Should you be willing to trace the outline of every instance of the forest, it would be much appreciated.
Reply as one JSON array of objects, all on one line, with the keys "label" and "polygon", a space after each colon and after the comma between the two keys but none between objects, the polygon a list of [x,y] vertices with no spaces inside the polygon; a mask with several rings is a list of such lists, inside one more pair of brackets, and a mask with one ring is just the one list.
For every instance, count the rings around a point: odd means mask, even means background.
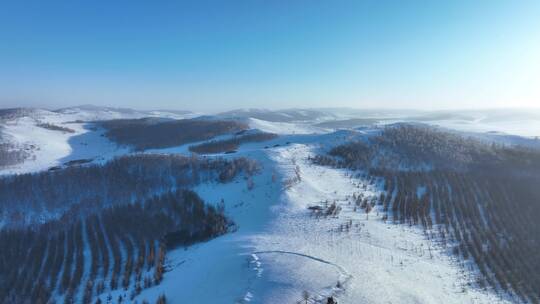
[{"label": "forest", "polygon": [[240,145],[245,143],[254,142],[261,142],[270,140],[276,138],[277,134],[262,132],[247,134],[243,135],[235,136],[233,138],[221,140],[214,140],[197,145],[190,146],[189,149],[192,152],[200,154],[210,154],[228,152],[237,150]]},{"label": "forest", "polygon": [[[36,304],[55,303],[55,299],[63,299],[63,303],[109,303],[113,300],[117,303],[133,301],[142,290],[160,283],[165,271],[165,253],[170,249],[208,240],[226,233],[233,224],[223,214],[223,206],[214,207],[206,204],[197,194],[189,190],[178,190],[151,197],[143,201],[115,205],[90,214],[85,217],[77,217],[76,221],[56,220],[32,228],[18,229],[4,229],[0,231],[0,243],[3,247],[0,251],[0,303],[27,303]],[[125,298],[112,299],[109,292],[118,289],[124,289]]]},{"label": "forest", "polygon": [[244,158],[231,159],[186,157],[179,155],[145,154],[135,154],[114,159],[103,165],[98,164],[68,167],[60,170],[9,176],[0,178],[0,215],[5,225],[14,227],[38,224],[45,221],[62,217],[75,219],[78,215],[90,213],[105,207],[146,199],[156,194],[182,189],[187,189],[202,182],[228,182],[240,174],[249,177],[260,169],[255,161]]},{"label": "forest", "polygon": [[[144,289],[160,283],[165,271],[165,255],[168,250],[208,240],[226,233],[234,224],[224,216],[224,204],[208,205],[194,192],[189,189],[201,183],[226,183],[241,175],[247,179],[261,169],[255,161],[244,158],[231,159],[190,157],[167,154],[135,154],[116,158],[104,164],[90,164],[28,174],[12,175],[0,178],[0,215],[3,226],[0,232],[0,303],[54,303],[59,299],[64,303],[115,303],[131,302]],[[123,289],[121,298],[111,299],[110,291]]]},{"label": "forest", "polygon": [[42,128],[54,131],[58,131],[66,133],[72,133],[76,132],[74,130],[70,128],[57,125],[49,123],[45,123],[41,122],[43,123],[38,123],[37,126]]},{"label": "forest", "polygon": [[0,122],[11,120],[19,118],[26,116],[30,116],[34,113],[34,109],[28,108],[7,108],[5,109],[0,109]]},{"label": "forest", "polygon": [[30,157],[30,153],[16,146],[9,143],[0,143],[0,168],[15,165],[21,163],[26,159]]},{"label": "forest", "polygon": [[210,139],[217,136],[241,131],[248,129],[247,125],[236,121],[230,120],[193,119],[173,120],[168,120],[153,118],[144,118],[140,119],[121,119],[98,122],[99,125],[105,128],[107,137],[118,144],[132,147],[137,151],[143,151],[149,149],[153,149],[166,148]]},{"label": "forest", "polygon": [[376,135],[365,141],[350,142],[333,148],[326,154],[313,157],[312,161],[318,164],[347,169],[381,183],[384,191],[378,199],[360,202],[359,206],[367,210],[379,205],[386,214],[383,218],[396,224],[421,225],[429,237],[457,256],[465,269],[471,260],[479,273],[475,287],[488,288],[521,298],[525,302],[540,303],[540,274],[534,270],[540,268],[540,256],[532,253],[540,251],[540,243],[537,237],[540,233],[536,218],[540,211],[540,151],[516,146],[505,146],[475,140],[431,127],[404,124],[386,127],[380,135]]}]

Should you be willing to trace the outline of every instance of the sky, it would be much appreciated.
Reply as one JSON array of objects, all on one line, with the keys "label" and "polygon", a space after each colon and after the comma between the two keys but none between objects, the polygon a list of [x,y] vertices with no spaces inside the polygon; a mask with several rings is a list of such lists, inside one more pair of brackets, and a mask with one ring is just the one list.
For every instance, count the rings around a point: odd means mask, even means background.
[{"label": "sky", "polygon": [[493,0],[411,1],[271,0],[171,1],[81,1],[77,0],[49,1],[1,0],[0,5],[0,108],[26,106],[53,108],[87,104],[145,109],[181,109],[202,111],[247,108],[329,107],[439,109],[513,107],[540,107],[540,0],[505,1]]}]

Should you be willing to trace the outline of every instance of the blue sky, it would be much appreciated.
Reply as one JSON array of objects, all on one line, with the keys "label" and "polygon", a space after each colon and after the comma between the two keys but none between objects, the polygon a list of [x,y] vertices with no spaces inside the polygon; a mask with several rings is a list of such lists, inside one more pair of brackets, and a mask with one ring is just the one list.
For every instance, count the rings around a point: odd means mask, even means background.
[{"label": "blue sky", "polygon": [[245,107],[283,108],[289,107],[430,108],[540,107],[540,1],[319,1],[224,0],[220,1],[6,1],[0,1],[0,107],[27,106],[60,107],[87,103],[122,107],[186,109],[206,111]]}]

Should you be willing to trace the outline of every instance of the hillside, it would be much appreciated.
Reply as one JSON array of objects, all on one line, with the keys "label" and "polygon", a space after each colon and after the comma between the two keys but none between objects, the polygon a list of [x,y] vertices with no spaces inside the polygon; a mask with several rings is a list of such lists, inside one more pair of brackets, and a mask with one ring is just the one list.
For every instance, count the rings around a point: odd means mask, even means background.
[{"label": "hillside", "polygon": [[379,204],[385,213],[385,219],[396,223],[422,226],[428,237],[438,240],[462,261],[463,267],[476,266],[479,273],[475,284],[481,288],[490,288],[518,295],[524,302],[538,302],[540,295],[535,288],[539,279],[536,273],[526,270],[540,263],[536,255],[526,254],[538,250],[538,242],[533,236],[539,233],[535,215],[540,212],[537,200],[540,195],[535,186],[540,180],[540,151],[526,148],[500,146],[482,142],[423,126],[399,125],[385,128],[380,135],[371,137],[366,141],[357,141],[338,146],[329,151],[329,156],[316,156],[314,162],[359,172],[370,179],[380,180],[384,188],[379,198],[372,200],[357,198],[356,205],[367,211]]},{"label": "hillside", "polygon": [[[416,122],[391,122],[390,114],[364,118],[347,118],[342,109],[326,119],[270,121],[248,116],[235,120],[221,116],[183,119],[164,117],[130,117],[136,110],[85,108],[53,112],[42,110],[8,111],[9,117],[2,122],[7,151],[25,151],[24,147],[35,146],[16,164],[5,165],[0,180],[0,237],[8,249],[0,253],[0,303],[47,303],[47,299],[60,303],[162,303],[164,297],[168,303],[296,303],[306,296],[308,303],[325,303],[330,297],[340,303],[465,303],[538,303],[539,296],[536,290],[538,275],[529,269],[538,263],[536,256],[525,253],[537,251],[535,216],[538,212],[536,184],[540,181],[540,154],[536,139],[515,135],[475,132],[475,128],[463,131]],[[115,111],[121,116],[90,121],[75,121],[76,117],[90,117],[86,111]]]},{"label": "hillside", "polygon": [[105,136],[120,145],[133,147],[136,151],[141,151],[149,149],[157,149],[178,146],[188,143],[203,141],[222,135],[240,132],[246,130],[248,126],[240,122],[229,120],[211,120],[197,119],[169,120],[142,118],[144,119],[107,120],[98,123],[106,130]]}]

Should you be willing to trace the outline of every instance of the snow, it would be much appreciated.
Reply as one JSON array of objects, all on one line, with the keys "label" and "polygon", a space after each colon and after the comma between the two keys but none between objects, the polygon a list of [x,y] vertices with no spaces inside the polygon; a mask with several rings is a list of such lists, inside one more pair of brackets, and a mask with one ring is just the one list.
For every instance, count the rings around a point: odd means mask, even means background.
[{"label": "snow", "polygon": [[35,119],[28,117],[23,117],[14,122],[4,124],[3,132],[8,135],[10,139],[19,144],[28,147],[32,147],[32,158],[22,164],[0,171],[3,174],[22,173],[43,170],[49,165],[54,165],[59,158],[69,155],[70,148],[67,142],[70,136],[66,133],[57,131],[49,130],[36,126]]},{"label": "snow", "polygon": [[435,121],[432,124],[443,127],[460,131],[482,133],[494,133],[509,134],[527,137],[536,137],[540,136],[540,120],[515,120],[493,121],[480,119],[473,121],[447,120]]},{"label": "snow", "polygon": [[157,117],[175,119],[183,119],[198,116],[198,113],[160,110],[152,111],[140,111],[129,109],[106,107],[102,107],[90,105],[81,105],[83,106],[72,107],[60,109],[54,112],[66,117],[70,116],[72,120],[90,121],[118,119],[134,119],[146,117]]},{"label": "snow", "polygon": [[[238,231],[192,247],[176,249],[167,255],[167,264],[170,268],[160,285],[143,291],[138,299],[154,300],[161,294],[165,294],[171,303],[197,302],[202,303],[295,303],[302,298],[303,291],[310,293],[310,303],[318,303],[329,296],[335,296],[340,303],[496,303],[505,301],[494,294],[476,289],[470,272],[462,268],[449,253],[427,238],[422,229],[383,222],[380,210],[376,209],[367,216],[363,211],[354,211],[349,202],[353,193],[362,193],[366,198],[380,194],[379,187],[357,179],[351,179],[346,171],[313,165],[306,159],[322,146],[345,139],[342,132],[336,134],[296,136],[287,139],[303,142],[269,149],[241,148],[237,154],[257,159],[264,167],[254,179],[255,189],[248,191],[245,180],[239,179],[230,184],[203,184],[195,189],[207,202],[215,203],[224,198],[227,213],[238,225]],[[306,207],[326,201],[335,201],[343,209],[337,218],[315,219]],[[292,180],[299,168],[301,179],[290,186],[284,182]],[[340,231],[339,227],[352,220],[352,226],[349,232]]]},{"label": "snow", "polygon": [[198,186],[194,190],[208,203],[219,203],[223,198],[226,208],[226,213],[233,217],[238,226],[238,231],[218,238],[211,241],[193,246],[186,250],[182,248],[177,249],[167,254],[167,265],[172,267],[172,271],[166,273],[163,281],[160,285],[144,291],[138,298],[153,301],[163,292],[172,303],[184,303],[188,302],[207,303],[233,303],[252,297],[248,295],[250,283],[255,279],[257,272],[252,269],[249,262],[255,250],[249,238],[252,233],[258,231],[264,231],[267,224],[266,220],[273,216],[268,208],[270,204],[278,199],[280,184],[272,181],[272,171],[261,152],[248,153],[248,155],[260,159],[264,169],[254,179],[255,189],[249,191],[245,180],[240,179],[228,184],[219,184],[215,183]]},{"label": "snow", "polygon": [[[15,142],[20,146],[31,147],[31,157],[20,164],[8,167],[0,170],[0,175],[25,173],[41,171],[55,166],[59,166],[71,160],[90,159],[96,162],[102,162],[110,159],[115,156],[127,153],[128,149],[119,147],[104,136],[104,130],[98,128],[91,123],[75,122],[69,120],[71,117],[54,113],[39,117],[31,117],[27,116],[6,122],[2,131],[8,136],[9,140]],[[51,130],[38,126],[38,123],[48,123],[72,129],[74,133],[65,132],[56,130]]]},{"label": "snow", "polygon": [[[348,202],[352,193],[359,190],[357,182],[347,177],[346,172],[312,165],[304,160],[310,152],[309,146],[297,146],[290,149],[284,149],[276,156],[282,164],[295,157],[302,174],[302,181],[288,190],[283,195],[284,204],[279,218],[271,234],[257,237],[259,246],[263,250],[272,250],[276,248],[294,248],[296,252],[330,261],[346,270],[353,277],[345,286],[346,291],[339,297],[340,303],[411,303],[458,303],[469,302],[473,299],[480,303],[493,303],[496,298],[468,288],[464,294],[461,287],[468,282],[450,256],[427,240],[420,229],[384,223],[375,210],[368,217],[362,212],[354,212]],[[343,208],[339,218],[318,220],[307,216],[305,211],[309,204],[324,200],[337,201]],[[354,227],[349,233],[336,231],[337,227],[351,219]],[[365,196],[377,195],[378,189],[368,186],[366,190],[361,190]],[[296,298],[286,298],[284,302],[291,302],[297,299],[301,291],[297,289]],[[312,277],[317,274],[307,272],[303,276]],[[295,265],[291,263],[287,268],[295,270]],[[428,253],[428,247],[432,252],[432,258]],[[312,294],[318,290],[309,290]]]},{"label": "snow", "polygon": [[520,110],[516,109],[503,109],[499,110],[457,111],[427,112],[409,111],[352,111],[348,113],[333,112],[339,114],[336,120],[345,119],[366,119],[379,120],[378,125],[385,125],[403,122],[418,122],[453,130],[464,132],[476,133],[476,135],[484,134],[494,136],[494,135],[505,136],[510,135],[528,138],[533,138],[540,137],[540,112],[536,109],[524,109]]},{"label": "snow", "polygon": [[[378,130],[348,131],[344,130],[333,133],[307,124],[270,122],[249,118],[250,127],[282,135],[272,141],[243,144],[235,154],[218,156],[255,158],[262,166],[260,173],[253,177],[254,189],[248,190],[247,181],[241,177],[228,184],[213,183],[200,185],[194,189],[206,202],[216,204],[224,199],[227,215],[237,223],[237,231],[188,248],[179,248],[167,253],[165,277],[161,284],[145,290],[136,299],[140,302],[145,299],[152,303],[163,293],[171,303],[296,303],[306,290],[310,296],[310,303],[317,303],[329,296],[335,296],[339,303],[489,303],[507,302],[493,293],[475,288],[471,271],[462,267],[453,256],[434,241],[429,239],[420,227],[392,224],[382,220],[382,212],[377,207],[367,216],[363,210],[354,211],[351,196],[356,193],[368,198],[376,196],[382,191],[377,184],[371,185],[366,181],[350,177],[350,172],[311,164],[306,158],[339,143],[373,133]],[[28,116],[5,122],[3,132],[18,143],[35,146],[33,158],[20,165],[1,170],[0,174],[34,172],[62,164],[69,160],[86,159],[101,162],[131,151],[118,147],[103,136],[103,130],[93,129],[93,124],[74,121],[91,119],[100,115],[115,117],[122,114],[100,113],[79,109],[60,113],[44,111],[33,117]],[[313,217],[307,207],[326,202],[334,202],[343,209],[337,217],[319,218]],[[71,128],[76,133],[66,133],[37,127],[37,122],[46,122]],[[188,145],[173,148],[153,150],[148,152],[189,154]],[[119,290],[111,293],[114,299],[127,291]],[[426,189],[418,188],[417,195],[421,197]],[[351,222],[351,227],[345,232],[342,226]]]},{"label": "snow", "polygon": [[[90,106],[81,106],[62,109],[55,112],[38,109],[33,109],[30,114],[0,122],[5,138],[20,147],[24,147],[32,152],[30,158],[20,164],[0,169],[0,175],[28,173],[46,170],[73,160],[90,159],[94,162],[102,163],[116,156],[132,152],[124,147],[119,147],[104,136],[104,130],[97,127],[92,121],[103,120],[150,117],[158,117],[176,119],[192,118],[198,114],[192,113],[178,113],[163,111],[155,111],[143,112],[126,109],[120,109]],[[46,129],[38,126],[41,122],[72,129],[74,133]]]},{"label": "snow", "polygon": [[310,124],[297,123],[275,122],[271,122],[258,119],[254,118],[249,118],[248,123],[251,128],[258,129],[262,131],[271,133],[280,134],[304,134],[321,133],[325,133],[327,130],[309,125]]}]

